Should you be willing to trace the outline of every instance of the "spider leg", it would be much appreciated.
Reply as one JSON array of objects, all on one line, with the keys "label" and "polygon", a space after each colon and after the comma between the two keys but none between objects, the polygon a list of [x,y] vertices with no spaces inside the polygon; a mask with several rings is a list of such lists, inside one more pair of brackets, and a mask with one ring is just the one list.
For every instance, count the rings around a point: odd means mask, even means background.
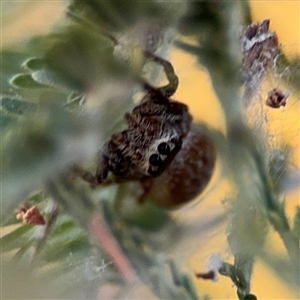
[{"label": "spider leg", "polygon": [[140,114],[135,114],[125,113],[124,118],[126,122],[130,128],[137,128],[139,126],[140,122]]},{"label": "spider leg", "polygon": [[85,181],[91,184],[92,187],[96,186],[98,184],[96,176],[95,176],[91,173],[88,171],[77,165],[73,165],[71,168],[72,173],[80,177]]},{"label": "spider leg", "polygon": [[[154,88],[157,92],[161,93],[163,96],[168,97],[172,96],[176,91],[178,87],[179,81],[174,71],[174,69],[171,63],[147,51],[144,54],[146,58],[152,60],[157,63],[161,65],[163,68],[167,78],[169,82],[167,85],[159,88]],[[145,87],[150,90],[153,88],[149,85]]]},{"label": "spider leg", "polygon": [[[144,102],[139,105],[140,106],[135,107],[131,114],[127,113],[125,116],[125,119],[128,125],[133,128],[139,127],[139,129],[142,133],[147,130],[147,129],[151,123],[155,124],[160,123],[164,120],[164,122],[169,124],[176,128],[178,132],[181,137],[185,136],[189,130],[192,119],[191,115],[189,114],[187,105],[179,102],[167,100],[167,103],[159,101],[161,103],[153,103],[153,99],[148,93],[144,98]],[[157,101],[157,97],[153,98]]]},{"label": "spider leg", "polygon": [[100,166],[99,168],[98,166],[95,177],[97,182],[97,184],[103,184],[105,179],[106,179],[108,172],[107,170],[102,168],[102,166]]},{"label": "spider leg", "polygon": [[114,179],[107,179],[107,173],[105,174],[104,168],[98,167],[96,174],[97,175],[94,175],[90,172],[77,165],[73,165],[71,168],[72,174],[78,176],[82,179],[90,184],[92,188],[94,188],[98,185],[104,186],[108,186],[116,183],[117,181]]}]

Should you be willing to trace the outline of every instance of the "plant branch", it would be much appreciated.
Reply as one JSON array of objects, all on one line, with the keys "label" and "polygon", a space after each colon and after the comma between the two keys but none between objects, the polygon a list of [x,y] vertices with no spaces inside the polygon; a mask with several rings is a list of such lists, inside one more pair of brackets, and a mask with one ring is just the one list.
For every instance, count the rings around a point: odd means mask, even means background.
[{"label": "plant branch", "polygon": [[58,214],[58,208],[57,204],[54,204],[53,202],[50,213],[49,218],[46,223],[43,229],[42,235],[40,236],[37,244],[32,258],[32,262],[33,262],[37,259],[39,254],[43,248],[47,240],[47,238],[57,218]]},{"label": "plant branch", "polygon": [[110,230],[102,218],[100,213],[87,194],[84,190],[80,189],[74,185],[63,175],[61,175],[55,180],[49,180],[46,186],[49,193],[53,198],[59,204],[70,214],[75,218],[84,229],[88,230],[91,235],[105,252],[115,265],[123,279],[127,282],[132,282],[136,280],[136,276],[135,273],[127,259],[122,252]]}]

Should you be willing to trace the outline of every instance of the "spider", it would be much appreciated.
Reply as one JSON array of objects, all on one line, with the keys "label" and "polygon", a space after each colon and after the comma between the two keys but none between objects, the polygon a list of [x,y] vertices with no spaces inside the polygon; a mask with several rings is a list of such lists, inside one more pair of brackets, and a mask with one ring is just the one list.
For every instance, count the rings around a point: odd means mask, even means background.
[{"label": "spider", "polygon": [[162,66],[169,83],[162,87],[156,88],[143,81],[144,88],[147,92],[138,105],[131,112],[125,114],[125,120],[127,124],[127,129],[112,135],[110,140],[104,145],[98,156],[98,166],[95,176],[76,166],[76,171],[82,178],[93,186],[109,182],[107,177],[109,171],[114,175],[113,182],[123,182],[132,180],[139,181],[142,185],[144,190],[143,199],[147,196],[157,205],[165,207],[173,207],[188,202],[203,190],[209,181],[213,171],[216,157],[215,148],[204,126],[193,123],[192,118],[188,111],[187,105],[169,98],[177,91],[179,82],[171,63],[149,52],[145,52],[146,59],[151,60]]}]

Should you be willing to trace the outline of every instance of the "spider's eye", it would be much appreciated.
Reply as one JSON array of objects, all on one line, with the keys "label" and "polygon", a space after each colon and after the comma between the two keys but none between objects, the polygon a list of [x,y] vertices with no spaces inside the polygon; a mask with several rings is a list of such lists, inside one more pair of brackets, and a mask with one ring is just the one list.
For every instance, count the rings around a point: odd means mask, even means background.
[{"label": "spider's eye", "polygon": [[170,152],[170,148],[168,144],[164,142],[160,144],[159,144],[157,148],[158,152],[163,155],[168,155]]},{"label": "spider's eye", "polygon": [[180,148],[181,148],[182,144],[182,141],[180,139],[178,140],[175,138],[173,138],[169,141],[175,145],[175,147]]},{"label": "spider's eye", "polygon": [[176,145],[178,144],[178,141],[174,138],[173,138],[169,141],[172,141],[170,142]]},{"label": "spider's eye", "polygon": [[157,177],[162,173],[158,171],[159,170],[154,171],[150,169],[148,171],[149,175],[154,176],[152,177]]},{"label": "spider's eye", "polygon": [[152,154],[149,158],[150,165],[151,163],[154,166],[158,166],[162,165],[163,161],[162,160],[158,154]]}]

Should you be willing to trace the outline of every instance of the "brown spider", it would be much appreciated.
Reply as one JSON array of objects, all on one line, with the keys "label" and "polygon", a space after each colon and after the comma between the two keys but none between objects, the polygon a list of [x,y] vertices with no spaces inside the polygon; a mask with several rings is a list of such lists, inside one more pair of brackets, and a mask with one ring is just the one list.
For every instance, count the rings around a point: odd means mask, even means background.
[{"label": "brown spider", "polygon": [[144,189],[144,195],[160,206],[171,207],[189,201],[202,191],[207,184],[212,174],[216,157],[214,147],[204,127],[194,123],[186,105],[169,98],[176,92],[178,85],[178,79],[171,64],[167,61],[145,51],[146,58],[162,65],[166,74],[169,84],[159,88],[155,88],[143,81],[144,86],[147,92],[140,104],[135,107],[131,113],[126,113],[124,118],[129,128],[113,135],[103,148],[99,155],[98,166],[95,176],[77,167],[76,170],[83,179],[94,185],[106,183],[109,170],[114,176],[113,182],[122,182],[132,180],[140,181]]}]

